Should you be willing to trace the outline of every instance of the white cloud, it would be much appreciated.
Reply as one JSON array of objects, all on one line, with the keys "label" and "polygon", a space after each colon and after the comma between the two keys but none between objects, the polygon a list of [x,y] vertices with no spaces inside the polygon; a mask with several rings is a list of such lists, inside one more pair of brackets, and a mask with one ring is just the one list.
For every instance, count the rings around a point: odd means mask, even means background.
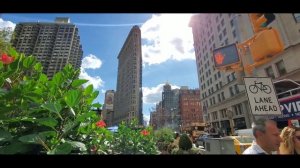
[{"label": "white cloud", "polygon": [[1,17],[0,20],[0,29],[8,27],[10,27],[12,31],[13,31],[16,25],[16,24],[10,21],[4,21]]},{"label": "white cloud", "polygon": [[98,89],[100,87],[104,85],[104,81],[98,76],[91,76],[86,72],[84,68],[81,68],[81,72],[79,76],[80,79],[85,79],[90,81],[86,83],[85,82],[84,87],[86,87],[91,84],[93,84],[94,89]]},{"label": "white cloud", "polygon": [[[162,100],[162,96],[163,86],[166,84],[160,84],[154,87],[143,87],[143,103],[152,104],[158,103],[158,102]],[[180,88],[180,87],[175,85],[171,85],[172,90],[173,89]]]},{"label": "white cloud", "polygon": [[104,94],[105,94],[106,90],[102,89],[101,88],[101,93]]},{"label": "white cloud", "polygon": [[92,54],[87,55],[89,56],[84,57],[82,61],[82,65],[81,67],[85,69],[97,69],[101,67],[102,63],[102,61],[94,55]]},{"label": "white cloud", "polygon": [[102,63],[102,61],[94,55],[93,54],[89,54],[89,55],[84,57],[82,61],[81,70],[81,74],[80,72],[79,78],[88,80],[90,81],[85,84],[84,83],[84,87],[88,86],[89,84],[93,84],[94,89],[97,89],[104,85],[104,81],[98,76],[90,76],[86,71],[86,69],[97,69],[101,67]]},{"label": "white cloud", "polygon": [[145,115],[145,113],[143,116],[144,122],[147,124],[145,125],[149,125],[150,117],[150,115]]},{"label": "white cloud", "polygon": [[192,29],[188,25],[190,20],[191,14],[162,14],[160,15],[152,15],[152,18],[150,19],[141,26],[142,39],[143,43],[142,47],[143,57],[143,63],[151,65],[152,64],[159,64],[166,61],[170,59],[174,60],[195,59],[193,44],[193,40]]}]

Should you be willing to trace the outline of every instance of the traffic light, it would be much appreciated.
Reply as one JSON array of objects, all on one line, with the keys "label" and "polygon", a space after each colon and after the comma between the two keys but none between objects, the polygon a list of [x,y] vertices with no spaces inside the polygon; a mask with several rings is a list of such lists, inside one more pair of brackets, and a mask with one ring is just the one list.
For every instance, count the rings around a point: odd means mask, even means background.
[{"label": "traffic light", "polygon": [[264,30],[261,32],[257,34],[253,41],[249,46],[252,57],[254,61],[254,62],[258,62],[268,57],[271,57],[283,51],[284,49],[284,45],[280,37],[280,36],[279,32],[275,29],[271,28],[271,29]]},{"label": "traffic light", "polygon": [[240,62],[239,52],[238,52],[236,44],[234,44],[236,43],[232,44],[213,50],[213,54],[214,62],[216,68],[227,67]]},{"label": "traffic light", "polygon": [[249,14],[250,19],[254,33],[258,33],[260,31],[265,29],[271,22],[275,20],[276,17],[275,16],[273,13],[251,13],[253,14]]},{"label": "traffic light", "polygon": [[266,21],[262,26],[266,27],[267,26],[273,21],[274,21],[276,17],[275,16],[273,13],[266,13],[263,15],[266,19]]}]

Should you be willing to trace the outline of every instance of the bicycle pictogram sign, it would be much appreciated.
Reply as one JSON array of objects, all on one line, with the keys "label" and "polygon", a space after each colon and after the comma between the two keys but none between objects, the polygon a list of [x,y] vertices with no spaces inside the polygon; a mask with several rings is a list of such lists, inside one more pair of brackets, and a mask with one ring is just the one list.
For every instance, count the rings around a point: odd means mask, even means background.
[{"label": "bicycle pictogram sign", "polygon": [[254,94],[258,93],[258,91],[263,92],[267,94],[270,94],[271,92],[272,91],[270,86],[266,85],[265,85],[261,82],[254,81],[254,84],[250,85],[249,87],[249,91]]}]

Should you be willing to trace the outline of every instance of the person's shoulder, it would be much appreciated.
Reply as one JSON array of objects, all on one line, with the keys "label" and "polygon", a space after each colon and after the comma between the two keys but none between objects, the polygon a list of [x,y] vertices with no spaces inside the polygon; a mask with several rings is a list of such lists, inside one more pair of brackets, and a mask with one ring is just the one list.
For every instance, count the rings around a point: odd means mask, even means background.
[{"label": "person's shoulder", "polygon": [[247,155],[248,154],[255,154],[255,151],[253,149],[253,145],[252,145],[246,149],[246,150],[242,153]]}]

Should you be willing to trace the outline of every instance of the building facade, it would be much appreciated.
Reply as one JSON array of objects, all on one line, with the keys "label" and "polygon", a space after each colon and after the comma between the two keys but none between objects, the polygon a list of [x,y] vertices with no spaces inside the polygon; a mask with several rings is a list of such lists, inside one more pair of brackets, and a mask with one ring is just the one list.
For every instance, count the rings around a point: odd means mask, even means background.
[{"label": "building facade", "polygon": [[138,26],[134,26],[131,30],[118,56],[119,63],[118,64],[118,70],[117,87],[115,95],[114,104],[114,114],[113,125],[118,125],[122,121],[129,121],[135,118],[137,118],[140,125],[144,124],[143,123],[143,119],[142,106],[143,105],[142,98],[142,62],[141,39],[141,32]]},{"label": "building facade", "polygon": [[[279,93],[290,89],[290,82],[280,82],[283,81],[287,81],[291,80],[300,83],[300,61],[298,57],[300,50],[300,13],[295,13],[275,14],[275,20],[267,26],[274,28],[278,30],[282,41],[284,45],[284,51],[272,57],[271,61],[261,65],[255,68],[253,72],[253,76],[264,77],[268,77],[272,78],[274,85],[278,95],[278,99],[281,106],[285,108],[282,109],[282,114],[285,114],[286,110],[286,104],[280,100],[288,98]],[[241,34],[241,39],[244,40],[254,35],[251,29],[251,24],[248,15],[244,14],[238,14],[237,16],[238,18],[240,29],[244,30]],[[299,118],[300,110],[295,110],[294,112],[290,111],[289,117],[285,117],[285,115],[279,116],[275,118],[279,127],[282,128],[288,125],[288,120],[289,120],[298,116]],[[251,53],[248,51],[245,55],[245,59],[242,61],[248,64],[253,64],[251,58]],[[270,116],[271,119],[275,116]],[[295,94],[300,94],[298,93],[292,93]]]},{"label": "building facade", "polygon": [[[200,14],[192,16],[190,23],[193,33],[197,68],[200,93],[201,104],[203,107],[203,120],[214,127],[222,130],[223,131],[230,132],[230,119],[233,119],[235,123],[235,127],[239,129],[249,128],[252,120],[249,116],[249,107],[248,102],[244,88],[239,85],[239,80],[242,75],[241,73],[220,71],[215,68],[212,53],[214,49],[234,43],[240,42],[239,30],[237,25],[236,16],[233,14]],[[233,112],[233,118],[228,117],[228,112]]]},{"label": "building facade", "polygon": [[179,106],[181,114],[181,127],[184,128],[189,126],[193,123],[203,123],[203,118],[202,109],[200,103],[200,90],[198,89],[189,89],[186,87],[181,87],[180,91]]},{"label": "building facade", "polygon": [[[254,116],[251,113],[242,78],[254,76],[261,77],[271,77],[275,81],[283,79],[290,79],[299,81],[299,59],[297,59],[297,53],[299,53],[299,44],[300,40],[299,27],[299,14],[275,14],[276,18],[269,26],[278,29],[285,46],[284,52],[280,53],[269,62],[260,66],[255,67],[252,74],[242,71],[220,71],[214,68],[212,53],[214,49],[234,43],[240,43],[250,38],[254,35],[248,14],[235,14],[228,13],[224,14],[204,14],[194,15],[190,21],[190,25],[193,29],[194,43],[199,83],[201,95],[201,102],[204,112],[204,121],[215,127],[220,128],[228,133],[230,130],[230,119],[233,127],[237,129],[249,128]],[[246,52],[241,57],[242,64],[254,64],[248,48],[246,48]]]},{"label": "building facade", "polygon": [[82,46],[80,42],[80,38],[79,34],[78,29],[75,25],[71,23],[69,18],[56,18],[55,23],[29,22],[22,22],[17,24],[14,32],[15,38],[13,38],[12,43],[18,52],[23,53],[27,56],[32,55],[36,57],[41,63],[43,67],[43,72],[51,79],[55,73],[59,71],[68,63],[72,64],[76,69],[80,69],[83,53]]},{"label": "building facade", "polygon": [[167,83],[163,86],[162,99],[162,107],[164,114],[165,117],[163,118],[167,121],[163,124],[167,127],[169,127],[173,129],[174,130],[179,131],[180,119],[179,99],[179,89],[171,89],[171,85]]},{"label": "building facade", "polygon": [[194,123],[203,123],[203,118],[202,109],[200,103],[200,93],[199,89],[190,89],[186,86],[183,86],[179,89],[171,89],[171,85],[166,83],[163,88],[162,96],[162,100],[157,104],[155,109],[150,114],[150,125],[156,130],[165,127],[171,128],[175,131],[179,132],[185,127],[190,127]]},{"label": "building facade", "polygon": [[114,97],[115,91],[113,90],[107,90],[105,93],[105,100],[102,111],[102,115],[103,119],[106,123],[107,126],[113,126],[112,124],[114,111],[113,107]]}]

